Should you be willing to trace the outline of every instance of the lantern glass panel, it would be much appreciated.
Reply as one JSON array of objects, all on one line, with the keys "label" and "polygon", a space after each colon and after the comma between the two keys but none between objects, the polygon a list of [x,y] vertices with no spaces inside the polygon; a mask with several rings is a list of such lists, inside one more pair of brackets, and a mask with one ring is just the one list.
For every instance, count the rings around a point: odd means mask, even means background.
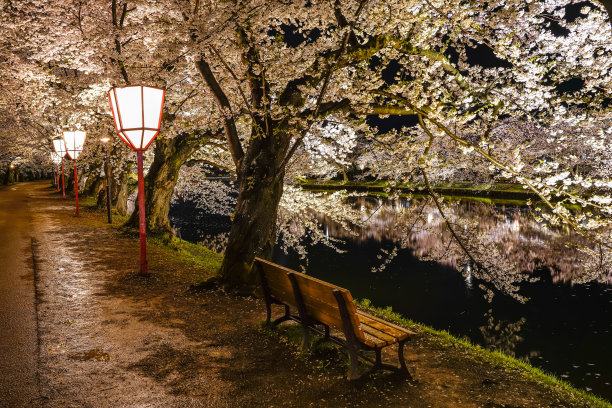
[{"label": "lantern glass panel", "polygon": [[129,143],[134,148],[139,149],[141,145],[142,141],[142,135],[143,131],[141,130],[133,130],[129,131],[126,131],[122,132],[125,137],[128,141],[128,145]]},{"label": "lantern glass panel", "polygon": [[128,139],[122,134],[124,133],[117,133],[117,134],[120,138],[122,140],[128,145],[132,148],[130,145],[130,143]]},{"label": "lantern glass panel", "polygon": [[114,119],[116,131],[119,132],[121,127],[119,120],[115,95],[112,89],[110,92],[109,90],[109,98],[111,106],[112,114]]},{"label": "lantern glass panel", "polygon": [[53,139],[53,144],[55,152],[61,157],[63,158],[66,154],[66,150],[65,143],[63,139],[55,139],[54,141]]},{"label": "lantern glass panel", "polygon": [[143,147],[147,147],[153,140],[159,132],[157,131],[150,130],[146,130],[144,131],[143,140]]},{"label": "lantern glass panel", "polygon": [[57,153],[53,152],[51,152],[51,160],[56,164],[60,164],[62,160],[62,156],[61,158]]},{"label": "lantern glass panel", "polygon": [[75,131],[73,132],[63,132],[64,140],[66,144],[66,148],[67,152],[71,159],[77,160],[81,152],[82,152],[86,136],[86,132],[82,131]]},{"label": "lantern glass panel", "polygon": [[[164,90],[156,88],[143,87],[143,100],[144,128],[160,130],[161,117],[164,94]],[[147,135],[145,133],[145,139],[147,139]]]},{"label": "lantern glass panel", "polygon": [[[142,92],[140,86],[131,86],[133,87],[115,88],[117,100],[116,100],[119,116],[119,122],[120,130],[143,128],[142,99]],[[137,147],[140,144],[136,144]]]}]

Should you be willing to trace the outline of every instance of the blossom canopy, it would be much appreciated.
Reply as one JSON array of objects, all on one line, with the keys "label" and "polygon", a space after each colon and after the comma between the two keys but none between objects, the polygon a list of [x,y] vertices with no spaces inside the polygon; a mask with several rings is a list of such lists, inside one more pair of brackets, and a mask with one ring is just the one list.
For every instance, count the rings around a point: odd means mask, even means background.
[{"label": "blossom canopy", "polygon": [[138,85],[133,86],[117,87],[111,89],[108,93],[116,130],[119,137],[133,150],[146,150],[160,131],[163,106],[165,94],[165,89]]}]

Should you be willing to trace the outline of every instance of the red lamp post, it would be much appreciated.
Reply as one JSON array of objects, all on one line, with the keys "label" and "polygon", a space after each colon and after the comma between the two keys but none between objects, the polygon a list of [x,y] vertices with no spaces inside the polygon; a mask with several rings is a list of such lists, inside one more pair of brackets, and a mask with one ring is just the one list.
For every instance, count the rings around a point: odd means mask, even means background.
[{"label": "red lamp post", "polygon": [[117,87],[111,89],[108,94],[117,134],[129,147],[137,153],[138,179],[139,228],[140,238],[140,275],[148,276],[148,268],[146,256],[146,230],[143,169],[143,153],[153,141],[160,131],[163,106],[165,94],[165,89],[138,85],[133,86]]},{"label": "red lamp post", "polygon": [[63,198],[66,198],[65,191],[65,179],[64,172],[63,159],[66,153],[66,149],[64,140],[62,139],[56,139],[54,140],[53,141],[54,149],[58,156],[60,157],[62,178],[62,192]]},{"label": "red lamp post", "polygon": [[75,193],[76,207],[75,216],[79,217],[78,190],[78,185],[77,166],[76,162],[78,157],[81,153],[83,149],[86,137],[86,132],[82,131],[63,131],[63,137],[65,144],[67,153],[70,159],[72,159],[74,163],[74,175]]}]

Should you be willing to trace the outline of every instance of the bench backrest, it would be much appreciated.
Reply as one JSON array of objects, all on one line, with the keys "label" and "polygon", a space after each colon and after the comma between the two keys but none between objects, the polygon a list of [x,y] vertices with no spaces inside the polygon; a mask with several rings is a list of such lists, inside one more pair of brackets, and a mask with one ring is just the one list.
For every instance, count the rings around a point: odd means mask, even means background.
[{"label": "bench backrest", "polygon": [[255,267],[259,268],[259,272],[262,273],[270,295],[275,299],[294,307],[297,308],[297,304],[294,297],[292,285],[288,277],[288,273],[295,272],[290,269],[281,266],[260,258],[255,258]]},{"label": "bench backrest", "polygon": [[338,290],[341,294],[349,316],[354,335],[359,339],[364,339],[364,335],[360,328],[359,322],[356,315],[356,309],[350,292],[346,289],[337,286],[264,260],[256,258],[256,261],[263,270],[271,295],[275,298],[296,307],[297,305],[288,274],[293,273],[302,297],[307,314],[315,320],[342,330],[343,324],[337,300],[333,290]]}]

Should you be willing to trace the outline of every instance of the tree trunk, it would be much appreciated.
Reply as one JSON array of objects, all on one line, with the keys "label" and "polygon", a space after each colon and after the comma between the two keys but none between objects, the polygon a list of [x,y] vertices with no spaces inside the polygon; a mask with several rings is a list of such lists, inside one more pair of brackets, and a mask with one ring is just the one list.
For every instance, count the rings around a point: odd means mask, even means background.
[{"label": "tree trunk", "polygon": [[284,184],[282,174],[278,176],[278,168],[287,149],[287,138],[269,136],[250,141],[251,145],[245,157],[241,160],[237,173],[237,179],[239,194],[228,242],[220,272],[220,277],[227,289],[242,287],[251,288],[257,284],[257,278],[251,267],[254,257],[270,258],[276,242],[277,234],[276,226],[278,206],[282,195]]},{"label": "tree trunk", "polygon": [[98,197],[99,192],[104,188],[104,177],[100,175],[99,170],[100,169],[96,169],[89,173],[85,186],[82,193],[84,195],[90,195],[96,197]]},{"label": "tree trunk", "polygon": [[[174,138],[158,138],[155,142],[155,153],[153,162],[145,178],[145,206],[147,230],[158,235],[172,232],[168,216],[172,197],[178,178],[180,169],[198,147],[201,142],[191,134],[182,133]],[[139,216],[138,206],[125,225],[136,228],[138,226]]]},{"label": "tree trunk", "polygon": [[124,171],[120,175],[118,180],[115,180],[115,178],[111,178],[111,191],[113,195],[111,198],[118,213],[123,216],[127,215],[127,202],[129,194],[129,177],[133,163],[127,163],[124,167]]},{"label": "tree trunk", "polygon": [[74,192],[74,174],[73,165],[72,161],[67,161],[67,164],[65,165],[66,177],[65,182],[66,180],[65,190],[67,195],[68,195]]}]

